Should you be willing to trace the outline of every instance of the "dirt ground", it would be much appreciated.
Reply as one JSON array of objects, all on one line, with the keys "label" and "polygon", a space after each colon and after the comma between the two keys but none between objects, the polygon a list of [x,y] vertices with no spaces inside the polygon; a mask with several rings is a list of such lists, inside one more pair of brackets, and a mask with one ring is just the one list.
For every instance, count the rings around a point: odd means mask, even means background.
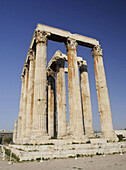
[{"label": "dirt ground", "polygon": [[14,163],[10,165],[9,165],[7,160],[4,161],[3,162],[1,152],[0,155],[0,170],[126,170],[126,153],[122,155],[118,154],[112,155],[101,156],[85,157],[76,159],[72,158],[66,159],[58,159],[39,162],[36,161],[32,162]]}]

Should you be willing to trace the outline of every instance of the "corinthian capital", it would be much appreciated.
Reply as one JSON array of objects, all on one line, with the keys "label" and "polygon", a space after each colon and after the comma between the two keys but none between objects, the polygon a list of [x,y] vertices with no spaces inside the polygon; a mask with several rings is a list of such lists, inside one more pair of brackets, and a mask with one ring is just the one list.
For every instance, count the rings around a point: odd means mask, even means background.
[{"label": "corinthian capital", "polygon": [[24,80],[24,74],[21,74],[21,79],[23,83]]},{"label": "corinthian capital", "polygon": [[25,75],[26,73],[27,71],[28,73],[29,67],[29,66],[26,62],[24,65],[23,71]]},{"label": "corinthian capital", "polygon": [[35,32],[35,35],[36,43],[43,42],[41,43],[46,43],[47,45],[47,42],[48,38],[46,37],[50,36],[50,33],[43,31],[42,31],[39,30]]},{"label": "corinthian capital", "polygon": [[50,68],[48,68],[47,71],[48,76],[50,76],[54,78],[55,80],[55,71],[54,71]]},{"label": "corinthian capital", "polygon": [[102,50],[100,47],[100,45],[97,45],[93,47],[91,51],[91,52],[93,56],[93,58],[96,56],[102,56],[103,55]]},{"label": "corinthian capital", "polygon": [[28,53],[28,57],[30,61],[35,59],[35,54],[33,53],[35,53],[33,49],[29,49]]},{"label": "corinthian capital", "polygon": [[73,50],[77,50],[77,45],[78,45],[75,39],[69,38],[68,37],[66,44],[67,51],[73,49]]},{"label": "corinthian capital", "polygon": [[83,72],[87,72],[87,62],[84,60],[80,60],[82,61],[78,61],[79,69],[81,73]]}]

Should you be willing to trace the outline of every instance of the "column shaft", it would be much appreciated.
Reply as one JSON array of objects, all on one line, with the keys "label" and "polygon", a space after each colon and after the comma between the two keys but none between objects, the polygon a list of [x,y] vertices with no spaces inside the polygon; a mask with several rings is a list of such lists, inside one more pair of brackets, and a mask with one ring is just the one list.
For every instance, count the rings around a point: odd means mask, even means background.
[{"label": "column shaft", "polygon": [[79,64],[80,73],[81,83],[81,88],[82,104],[83,112],[84,120],[85,134],[89,137],[93,137],[94,135],[93,131],[92,118],[92,111],[91,106],[90,93],[89,82],[88,78],[87,65],[86,61],[80,61]]},{"label": "column shaft", "polygon": [[29,72],[28,71],[28,66],[26,63],[24,70],[25,68],[25,79],[24,92],[23,101],[23,105],[22,120],[22,134],[21,132],[22,136],[21,139],[23,140],[25,135],[26,129],[26,113],[27,103],[27,99],[28,85]]},{"label": "column shaft", "polygon": [[77,58],[77,54],[76,49],[77,51],[77,45],[76,41],[72,39],[68,39],[67,44],[67,48],[68,66],[68,80],[69,98],[69,103],[70,121],[70,127],[71,135],[73,135],[77,137],[82,136],[84,134],[83,129],[82,118],[81,101],[80,95],[79,78],[78,71]]},{"label": "column shaft", "polygon": [[54,137],[56,129],[55,124],[55,71],[54,73],[51,69],[49,72],[48,70],[48,132],[49,136]]},{"label": "column shaft", "polygon": [[20,140],[22,131],[22,117],[23,111],[23,107],[24,103],[23,105],[24,100],[23,102],[24,92],[24,87],[25,83],[24,79],[24,75],[22,73],[21,77],[22,81],[21,93],[20,100],[20,106],[18,118],[18,124],[17,137],[17,142]]},{"label": "column shaft", "polygon": [[117,138],[114,132],[113,127],[111,113],[109,98],[108,91],[107,87],[105,74],[103,62],[102,53],[102,49],[100,49],[100,46],[96,46],[92,49],[92,53],[94,60],[95,77],[96,83],[97,94],[99,110],[101,125],[101,133],[102,137],[106,138],[109,141],[117,141]]},{"label": "column shaft", "polygon": [[30,60],[29,69],[29,73],[28,88],[28,92],[27,101],[27,105],[26,114],[27,112],[26,117],[26,132],[25,136],[28,137],[28,140],[31,136],[32,132],[33,116],[33,107],[34,91],[34,81],[35,65],[34,54],[32,50],[30,50],[29,53],[29,62]]},{"label": "column shaft", "polygon": [[58,124],[57,131],[57,136],[60,137],[58,138],[63,137],[67,135],[67,119],[66,104],[66,92],[65,77],[64,68],[65,60],[61,59],[59,59],[59,61],[58,59],[56,63],[57,71],[57,126]]},{"label": "column shaft", "polygon": [[17,120],[15,120],[15,124],[13,136],[13,143],[16,143],[17,141]]},{"label": "column shaft", "polygon": [[20,140],[22,135],[22,117],[19,113],[18,118],[18,122],[17,135],[17,144]]},{"label": "column shaft", "polygon": [[46,104],[46,89],[47,73],[46,69],[47,63],[47,36],[48,34],[43,32],[37,31],[36,34],[36,56],[35,73],[35,78],[34,95],[34,106],[33,117],[34,121],[33,124],[34,136],[38,136],[43,137],[41,136],[47,135],[47,131],[46,127],[47,121]]}]

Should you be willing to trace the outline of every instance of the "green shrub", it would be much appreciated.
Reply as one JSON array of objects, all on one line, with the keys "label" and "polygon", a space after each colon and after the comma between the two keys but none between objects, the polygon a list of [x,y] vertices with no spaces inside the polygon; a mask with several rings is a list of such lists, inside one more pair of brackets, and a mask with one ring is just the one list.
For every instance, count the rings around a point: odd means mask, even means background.
[{"label": "green shrub", "polygon": [[12,142],[12,138],[5,138],[3,142],[8,144]]},{"label": "green shrub", "polygon": [[123,141],[123,137],[124,139],[123,135],[119,134],[121,135],[117,135],[117,136],[119,140],[119,142]]},{"label": "green shrub", "polygon": [[[9,158],[10,156],[10,152],[12,152],[8,149],[4,148],[5,149],[5,153]],[[19,157],[17,157],[13,152],[12,154],[12,158],[14,158],[18,163],[19,161]]]},{"label": "green shrub", "polygon": [[40,161],[42,159],[40,158],[36,158],[37,161]]},{"label": "green shrub", "polygon": [[57,139],[57,137],[53,136],[55,137],[51,137],[50,139]]}]

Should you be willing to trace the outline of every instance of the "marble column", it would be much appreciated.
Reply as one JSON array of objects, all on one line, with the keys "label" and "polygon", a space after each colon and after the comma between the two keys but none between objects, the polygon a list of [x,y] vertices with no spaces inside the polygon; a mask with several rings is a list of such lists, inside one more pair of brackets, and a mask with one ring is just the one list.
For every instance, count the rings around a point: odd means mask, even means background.
[{"label": "marble column", "polygon": [[49,136],[54,137],[55,135],[56,128],[56,124],[55,109],[55,72],[53,70],[49,69],[48,70],[48,132]]},{"label": "marble column", "polygon": [[18,123],[17,136],[17,142],[19,142],[21,138],[22,128],[22,121],[23,107],[23,101],[24,91],[25,79],[24,81],[24,76],[22,73],[21,77],[22,83],[21,91],[20,102],[20,106],[18,118]]},{"label": "marble column", "polygon": [[33,116],[33,109],[34,93],[34,85],[35,69],[35,53],[31,48],[29,51],[29,59],[28,57],[29,61],[29,73],[28,86],[28,90],[27,101],[26,116],[26,131],[25,136],[27,143],[29,142],[32,132]]},{"label": "marble column", "polygon": [[47,130],[46,125],[47,127],[47,122],[46,101],[46,91],[47,73],[47,36],[51,35],[49,33],[40,31],[36,31],[35,35],[36,41],[36,55],[35,72],[35,76],[34,93],[34,103],[33,118],[34,122],[33,123],[33,127],[34,137],[38,144],[40,141],[40,137],[42,140],[44,136],[47,136]]},{"label": "marble column", "polygon": [[81,101],[80,93],[79,78],[78,68],[77,61],[77,44],[76,40],[69,38],[67,40],[66,46],[67,50],[68,66],[68,83],[69,99],[69,103],[70,121],[70,132],[72,136],[80,138],[80,137],[84,135],[82,119]]},{"label": "marble column", "polygon": [[57,79],[57,137],[59,138],[63,137],[67,135],[67,119],[66,104],[66,92],[65,77],[64,69],[65,61],[64,59],[58,59],[56,62]]},{"label": "marble column", "polygon": [[15,124],[13,136],[13,143],[16,143],[17,141],[17,120],[15,120]]},{"label": "marble column", "polygon": [[83,60],[78,62],[79,64],[80,73],[81,85],[81,92],[82,102],[83,114],[84,124],[85,130],[85,134],[89,137],[94,137],[93,127],[92,122],[92,113],[91,104],[90,93],[89,82],[87,69],[87,65],[86,61]]},{"label": "marble column", "polygon": [[94,58],[94,64],[95,76],[96,84],[97,94],[99,110],[101,126],[101,136],[109,141],[117,141],[117,136],[116,136],[114,131],[113,128],[111,113],[111,111],[108,92],[106,81],[106,79],[105,72],[103,63],[102,50],[100,47],[100,45],[96,45],[98,46],[94,46],[92,50],[93,60]]},{"label": "marble column", "polygon": [[26,128],[26,115],[27,101],[28,86],[29,71],[28,68],[29,70],[28,64],[25,64],[24,69],[24,74],[25,82],[24,89],[23,104],[22,119],[22,128],[21,137],[22,135],[21,140],[23,141],[25,136]]}]

